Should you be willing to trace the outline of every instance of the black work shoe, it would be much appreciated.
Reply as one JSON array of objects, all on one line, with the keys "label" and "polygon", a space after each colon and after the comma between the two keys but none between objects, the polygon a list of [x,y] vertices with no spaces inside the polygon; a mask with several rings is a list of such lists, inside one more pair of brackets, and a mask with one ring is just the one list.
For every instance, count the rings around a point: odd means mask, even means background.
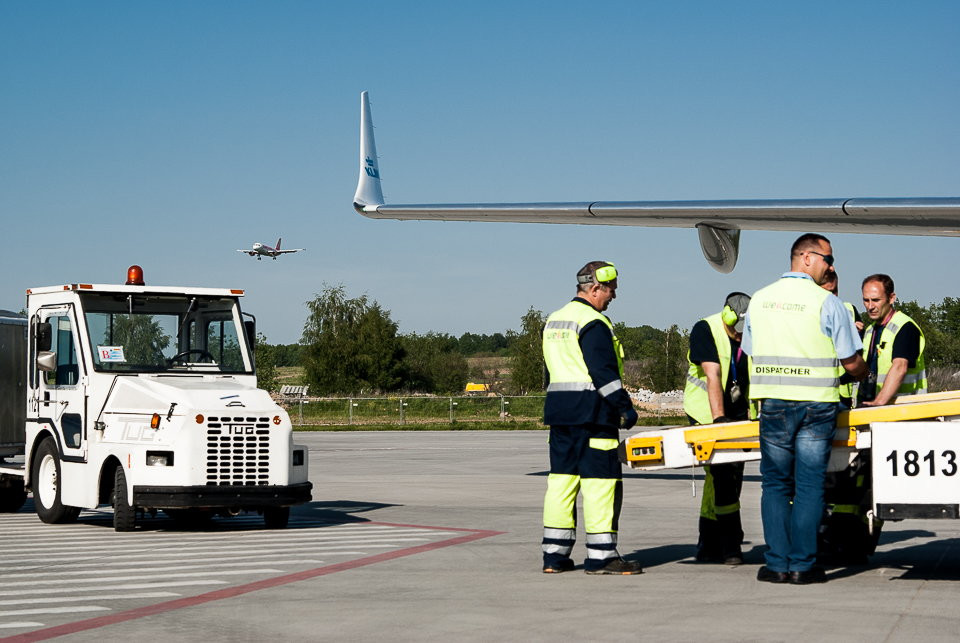
[{"label": "black work shoe", "polygon": [[791,576],[786,572],[780,572],[774,571],[763,565],[758,571],[757,576],[757,580],[762,582],[777,583],[787,583]]},{"label": "black work shoe", "polygon": [[724,562],[724,558],[721,554],[703,550],[699,550],[696,555],[695,560],[697,563],[710,564],[720,564]]},{"label": "black work shoe", "polygon": [[575,568],[575,564],[573,560],[569,559],[562,559],[560,561],[548,564],[544,564],[543,569],[543,573],[548,573],[552,574],[573,571]]},{"label": "black work shoe", "polygon": [[731,554],[725,556],[722,562],[726,565],[743,565],[743,559],[742,554]]},{"label": "black work shoe", "polygon": [[624,575],[632,575],[641,574],[643,570],[640,564],[636,562],[628,561],[622,558],[615,558],[599,569],[585,569],[585,574]]},{"label": "black work shoe", "polygon": [[814,567],[806,571],[794,571],[789,573],[789,584],[802,585],[819,583],[823,583],[827,581],[824,569],[821,567]]}]

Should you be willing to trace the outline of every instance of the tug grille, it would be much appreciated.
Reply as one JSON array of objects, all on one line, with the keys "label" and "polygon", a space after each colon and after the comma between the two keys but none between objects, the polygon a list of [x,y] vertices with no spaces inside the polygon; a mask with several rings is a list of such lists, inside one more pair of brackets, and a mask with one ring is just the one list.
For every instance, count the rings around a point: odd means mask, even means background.
[{"label": "tug grille", "polygon": [[206,484],[217,486],[241,485],[250,486],[269,484],[270,474],[270,426],[268,417],[254,417],[225,416],[207,418]]}]

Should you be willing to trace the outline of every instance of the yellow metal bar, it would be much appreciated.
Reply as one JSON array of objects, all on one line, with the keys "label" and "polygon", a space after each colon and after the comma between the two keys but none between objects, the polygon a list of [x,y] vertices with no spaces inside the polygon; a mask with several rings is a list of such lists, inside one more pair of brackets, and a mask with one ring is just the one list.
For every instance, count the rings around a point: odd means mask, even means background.
[{"label": "yellow metal bar", "polygon": [[852,447],[856,445],[857,441],[857,430],[853,427],[848,427],[847,435],[847,439],[836,439],[836,435],[833,441],[833,446],[841,446]]},{"label": "yellow metal bar", "polygon": [[753,441],[725,441],[717,443],[715,447],[717,449],[726,449],[730,450],[743,449],[747,450],[759,448],[759,440]]},{"label": "yellow metal bar", "polygon": [[[917,420],[948,416],[960,416],[960,391],[943,392],[901,397],[892,405],[873,407],[864,407],[842,412],[837,416],[837,429],[847,429],[846,439],[834,439],[834,446],[852,447],[856,445],[858,427],[864,427],[873,422],[883,422]],[[691,447],[698,462],[708,462],[715,450],[759,449],[759,421],[744,421],[739,422],[694,426],[684,431],[684,440]],[[627,462],[657,463],[663,461],[662,438],[655,436],[635,436],[625,440]]]},{"label": "yellow metal bar", "polygon": [[756,420],[730,423],[699,425],[684,432],[685,442],[692,444],[696,442],[707,440],[746,438],[758,436],[759,424]]},{"label": "yellow metal bar", "polygon": [[[697,443],[693,445],[695,454],[701,462],[709,459],[713,451],[718,450],[748,450],[759,449],[760,445],[758,440],[747,441],[743,440],[709,440]],[[833,447],[852,447],[856,445],[857,439],[857,431],[852,428],[848,431],[848,436],[844,439],[833,439]]]},{"label": "yellow metal bar", "polygon": [[897,404],[873,407],[863,407],[841,412],[837,420],[838,427],[848,427],[861,426],[874,422],[886,422],[928,419],[939,417],[960,415],[960,397],[945,399],[936,399],[928,401],[912,400],[908,397],[899,399]]},{"label": "yellow metal bar", "polygon": [[[900,397],[895,405],[857,408],[839,413],[837,419],[837,429],[848,429],[847,440],[834,440],[834,446],[856,446],[856,427],[862,427],[874,422],[885,422],[927,419],[946,416],[960,415],[960,391],[947,392]],[[757,438],[759,434],[759,421],[745,421],[732,423],[701,425],[684,432],[684,439],[691,446],[698,461],[707,462],[715,449],[731,449],[752,448],[743,445],[752,444],[736,441],[745,438]]]}]

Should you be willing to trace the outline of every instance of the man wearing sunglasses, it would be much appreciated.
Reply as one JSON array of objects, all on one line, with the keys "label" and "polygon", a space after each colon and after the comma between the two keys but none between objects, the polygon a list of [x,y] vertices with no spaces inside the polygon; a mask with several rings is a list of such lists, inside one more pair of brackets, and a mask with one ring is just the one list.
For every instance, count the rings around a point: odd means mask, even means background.
[{"label": "man wearing sunglasses", "polygon": [[618,523],[622,502],[621,466],[618,455],[619,429],[632,427],[638,418],[629,395],[623,387],[623,352],[613,332],[612,322],[602,313],[616,296],[618,274],[612,263],[596,261],[586,264],[577,274],[577,294],[572,301],[548,317],[543,333],[543,351],[548,373],[547,393],[544,409],[544,423],[550,426],[549,448],[550,466],[543,515],[544,531],[542,545],[544,574],[572,571],[575,566],[571,556],[576,536],[576,497],[582,493],[587,555],[584,565],[585,573],[629,575],[642,573],[639,563],[622,559],[617,552]]},{"label": "man wearing sunglasses", "polygon": [[825,582],[824,568],[815,566],[818,530],[824,508],[824,485],[839,404],[839,365],[857,381],[865,376],[868,370],[859,352],[863,347],[854,324],[840,299],[820,286],[833,269],[834,259],[829,239],[819,234],[804,234],[795,241],[790,252],[791,269],[777,281],[754,294],[747,311],[742,347],[751,357],[750,399],[760,401],[760,437],[762,489],[761,512],[764,535],[767,544],[766,563],[758,572],[757,579],[762,582],[804,584]]}]

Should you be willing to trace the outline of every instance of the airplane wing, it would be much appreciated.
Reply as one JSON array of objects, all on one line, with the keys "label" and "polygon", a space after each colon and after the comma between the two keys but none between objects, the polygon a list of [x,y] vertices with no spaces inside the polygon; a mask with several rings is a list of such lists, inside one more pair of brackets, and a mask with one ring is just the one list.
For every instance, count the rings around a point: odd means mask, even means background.
[{"label": "airplane wing", "polygon": [[273,253],[280,254],[293,253],[305,250],[305,248],[298,248],[296,249],[288,249],[276,250],[272,251]]},{"label": "airplane wing", "polygon": [[242,252],[247,254],[250,256],[255,256],[257,253],[248,249],[239,249],[235,250],[238,252]]},{"label": "airplane wing", "polygon": [[360,214],[375,219],[480,221],[697,228],[703,254],[710,265],[724,273],[732,271],[738,259],[740,230],[774,230],[783,231],[890,234],[929,236],[960,236],[960,197],[786,199],[670,201],[600,201],[521,203],[412,204],[386,204],[382,192],[368,94],[364,90],[361,95],[360,171],[354,206]]}]

